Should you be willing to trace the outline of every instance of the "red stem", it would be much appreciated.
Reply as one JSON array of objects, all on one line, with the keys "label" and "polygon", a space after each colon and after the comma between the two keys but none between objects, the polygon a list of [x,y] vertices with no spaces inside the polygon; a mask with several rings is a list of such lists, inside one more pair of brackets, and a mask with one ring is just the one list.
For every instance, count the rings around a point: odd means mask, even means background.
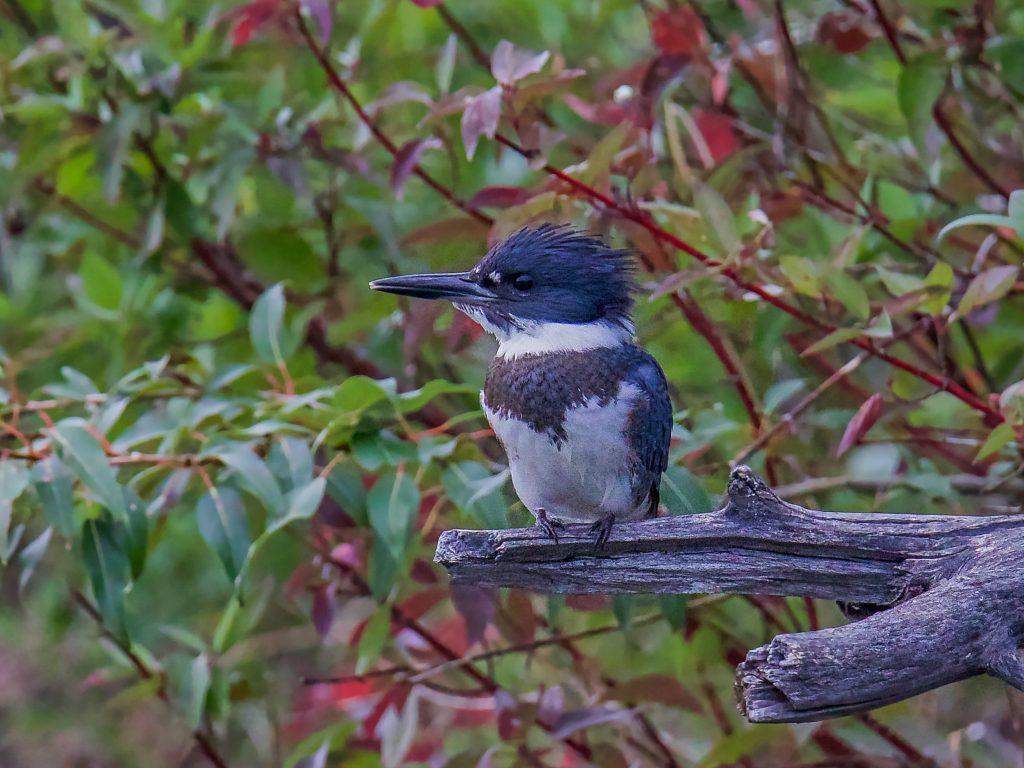
[{"label": "red stem", "polygon": [[[736,269],[706,254],[606,195],[549,164],[542,166],[545,172],[567,183],[572,187],[646,229],[657,239],[666,242],[727,277],[735,284],[804,323],[827,333],[834,331],[836,327],[807,313],[776,296],[761,286],[742,277]],[[891,365],[927,382],[939,389],[950,393],[984,415],[989,423],[997,424],[1003,421],[1001,413],[957,383],[931,373],[895,356],[879,350],[865,337],[856,337],[849,342]],[[499,133],[495,140],[529,159],[534,154]]]}]

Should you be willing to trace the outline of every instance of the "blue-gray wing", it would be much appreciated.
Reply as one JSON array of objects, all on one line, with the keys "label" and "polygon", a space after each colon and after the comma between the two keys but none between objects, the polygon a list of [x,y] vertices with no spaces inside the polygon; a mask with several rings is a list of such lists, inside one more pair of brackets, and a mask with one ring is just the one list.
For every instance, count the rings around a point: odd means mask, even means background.
[{"label": "blue-gray wing", "polygon": [[641,498],[653,487],[655,494],[654,504],[656,509],[656,497],[661,475],[667,468],[672,425],[672,409],[667,382],[663,372],[655,359],[639,348],[636,359],[626,380],[640,390],[627,420],[626,435],[631,445],[640,473],[649,484],[636,490]]}]

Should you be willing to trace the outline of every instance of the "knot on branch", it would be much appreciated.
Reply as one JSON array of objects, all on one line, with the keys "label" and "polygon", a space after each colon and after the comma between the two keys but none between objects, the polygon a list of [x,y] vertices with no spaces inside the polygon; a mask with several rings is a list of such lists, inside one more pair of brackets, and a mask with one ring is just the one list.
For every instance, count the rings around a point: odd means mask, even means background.
[{"label": "knot on branch", "polygon": [[737,465],[730,473],[727,488],[729,504],[724,511],[741,514],[776,513],[786,510],[788,505],[777,496],[767,484],[746,465]]}]

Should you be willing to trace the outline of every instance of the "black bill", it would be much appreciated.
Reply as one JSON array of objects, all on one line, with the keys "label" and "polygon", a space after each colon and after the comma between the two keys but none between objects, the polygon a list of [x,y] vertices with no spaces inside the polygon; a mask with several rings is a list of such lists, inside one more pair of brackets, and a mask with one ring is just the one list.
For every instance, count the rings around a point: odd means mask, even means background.
[{"label": "black bill", "polygon": [[482,304],[498,297],[494,292],[481,286],[470,278],[467,273],[437,273],[389,277],[370,282],[369,287],[374,290],[423,299],[442,299],[464,304]]}]

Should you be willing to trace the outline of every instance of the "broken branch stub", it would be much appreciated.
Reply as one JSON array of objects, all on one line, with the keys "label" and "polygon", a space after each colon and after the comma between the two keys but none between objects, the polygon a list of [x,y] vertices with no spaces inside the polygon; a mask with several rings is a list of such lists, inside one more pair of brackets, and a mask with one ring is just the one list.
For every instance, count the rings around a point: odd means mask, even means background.
[{"label": "broken branch stub", "polygon": [[571,593],[722,593],[802,596],[840,601],[853,613],[870,613],[869,617],[844,626],[778,636],[768,645],[752,649],[737,670],[736,689],[740,708],[753,723],[813,721],[871,709],[977,674],[988,673],[1024,690],[1024,568],[1024,518],[824,512],[786,503],[745,466],[730,473],[726,506],[713,513],[617,524],[605,548],[597,553],[585,526],[570,526],[556,544],[535,528],[488,531],[454,530],[443,533],[434,559],[448,569],[453,582]]}]

